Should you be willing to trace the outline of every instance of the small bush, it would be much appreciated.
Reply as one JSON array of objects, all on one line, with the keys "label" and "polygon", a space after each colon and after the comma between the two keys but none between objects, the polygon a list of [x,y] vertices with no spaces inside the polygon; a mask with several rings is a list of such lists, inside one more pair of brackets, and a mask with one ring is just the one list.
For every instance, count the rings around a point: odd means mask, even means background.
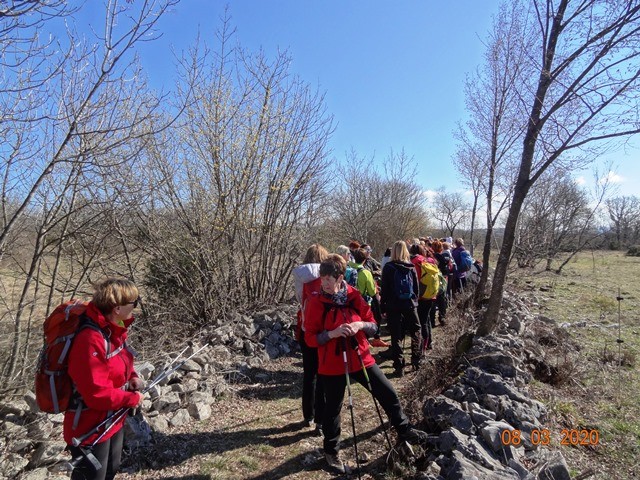
[{"label": "small bush", "polygon": [[640,256],[640,245],[634,245],[630,246],[626,254],[628,256]]}]

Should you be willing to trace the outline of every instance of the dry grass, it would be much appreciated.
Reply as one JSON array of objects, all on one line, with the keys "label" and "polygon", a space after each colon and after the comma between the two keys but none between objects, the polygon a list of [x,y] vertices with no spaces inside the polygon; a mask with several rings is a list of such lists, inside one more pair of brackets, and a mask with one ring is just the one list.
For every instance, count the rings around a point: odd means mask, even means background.
[{"label": "dry grass", "polygon": [[[558,322],[570,335],[570,342],[561,342],[555,353],[559,370],[566,379],[555,387],[538,383],[533,384],[534,395],[547,403],[551,411],[548,428],[559,442],[561,429],[579,429],[598,430],[602,442],[597,446],[559,446],[574,474],[594,468],[594,478],[619,479],[637,478],[637,466],[640,455],[640,382],[637,359],[640,348],[640,285],[635,280],[640,272],[640,257],[627,257],[618,252],[589,252],[580,255],[568,265],[562,275],[545,272],[536,272],[518,279],[517,284],[533,293],[539,300],[542,313]],[[619,294],[624,300],[617,301]]]}]

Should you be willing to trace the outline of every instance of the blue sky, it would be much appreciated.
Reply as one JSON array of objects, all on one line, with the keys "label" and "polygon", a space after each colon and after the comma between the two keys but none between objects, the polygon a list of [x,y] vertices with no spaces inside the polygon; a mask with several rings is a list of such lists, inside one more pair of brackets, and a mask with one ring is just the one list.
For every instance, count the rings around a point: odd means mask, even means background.
[{"label": "blue sky", "polygon": [[[260,48],[274,56],[278,49],[288,51],[292,58],[291,71],[326,94],[327,111],[334,115],[337,126],[330,143],[334,156],[340,159],[352,148],[360,155],[383,162],[392,148],[396,152],[403,149],[419,163],[418,181],[426,191],[445,186],[449,191],[458,189],[457,174],[452,164],[455,142],[452,134],[457,122],[464,118],[463,80],[482,62],[483,47],[482,40],[498,7],[498,0],[457,0],[453,3],[418,0],[395,2],[376,0],[361,1],[251,0],[222,2],[214,0],[184,0],[161,20],[159,27],[163,37],[139,48],[142,62],[153,85],[170,87],[175,69],[173,51],[179,53],[193,43],[198,32],[210,45],[215,43],[214,33],[221,25],[220,19],[227,4],[239,44],[253,51]],[[612,156],[618,166],[621,194],[640,194],[640,160],[637,149],[625,155],[622,151]],[[88,6],[100,10],[100,1]],[[588,170],[582,176],[591,179]]]}]

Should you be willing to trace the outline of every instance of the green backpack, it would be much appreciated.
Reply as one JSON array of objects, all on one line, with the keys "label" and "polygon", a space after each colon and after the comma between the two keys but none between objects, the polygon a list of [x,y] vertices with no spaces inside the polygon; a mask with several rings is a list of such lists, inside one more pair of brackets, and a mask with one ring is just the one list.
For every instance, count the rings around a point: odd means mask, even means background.
[{"label": "green backpack", "polygon": [[440,271],[439,273],[439,277],[440,283],[438,291],[438,296],[442,294],[446,294],[447,290],[447,283],[448,283],[446,278]]}]

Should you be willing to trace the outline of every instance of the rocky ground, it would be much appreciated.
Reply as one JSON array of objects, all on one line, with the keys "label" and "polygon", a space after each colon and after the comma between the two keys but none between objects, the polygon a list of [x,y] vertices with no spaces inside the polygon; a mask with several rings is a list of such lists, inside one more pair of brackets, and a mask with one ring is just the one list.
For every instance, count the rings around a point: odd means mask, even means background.
[{"label": "rocky ground", "polygon": [[[479,340],[468,334],[476,319],[453,310],[446,326],[434,329],[434,346],[422,370],[394,379],[390,362],[378,362],[399,391],[405,410],[415,424],[431,434],[426,442],[414,446],[412,453],[396,443],[395,434],[389,431],[391,450],[368,391],[358,385],[353,388],[353,406],[362,479],[450,479],[461,478],[506,479],[633,478],[634,473],[615,476],[616,466],[600,461],[594,469],[590,460],[605,455],[607,439],[567,449],[560,446],[562,430],[595,430],[594,426],[562,423],[549,407],[553,384],[566,383],[566,370],[558,367],[558,352],[578,350],[565,328],[540,313],[537,299],[510,294],[505,299],[501,324],[497,334]],[[301,422],[300,399],[301,358],[291,338],[292,310],[288,309],[246,317],[240,316],[210,332],[209,339],[216,342],[154,391],[144,409],[144,421],[133,422],[121,479],[313,479],[336,478],[326,470],[319,437]],[[25,479],[66,478],[59,472],[67,459],[59,444],[59,422],[34,412],[28,398],[0,406],[0,445],[4,454],[0,464],[4,477]],[[343,409],[343,454],[350,463],[356,464],[349,410]]]}]

